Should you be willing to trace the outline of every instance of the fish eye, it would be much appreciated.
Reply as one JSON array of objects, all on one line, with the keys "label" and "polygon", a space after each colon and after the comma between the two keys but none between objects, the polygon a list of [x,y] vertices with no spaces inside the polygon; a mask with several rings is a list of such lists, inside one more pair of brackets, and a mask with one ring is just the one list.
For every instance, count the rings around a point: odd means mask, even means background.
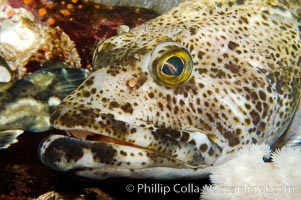
[{"label": "fish eye", "polygon": [[193,64],[192,59],[188,51],[182,46],[176,43],[172,42],[166,42],[157,46],[154,50],[152,54],[149,69],[152,76],[156,81],[170,86],[176,86],[184,83],[188,81],[190,77],[192,72]]}]

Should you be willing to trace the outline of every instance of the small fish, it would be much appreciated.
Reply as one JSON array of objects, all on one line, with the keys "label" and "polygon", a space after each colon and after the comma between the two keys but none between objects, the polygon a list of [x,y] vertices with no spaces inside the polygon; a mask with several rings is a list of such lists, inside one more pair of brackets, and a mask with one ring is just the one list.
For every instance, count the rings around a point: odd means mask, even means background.
[{"label": "small fish", "polygon": [[69,136],[55,135],[49,136],[41,143],[39,155],[43,163],[56,170],[73,173],[76,177],[100,180],[112,177],[148,178],[158,179],[199,178],[208,175],[213,168],[231,157],[235,151],[250,144],[267,144],[273,147],[280,139],[285,144],[291,133],[286,132],[298,109],[301,93],[300,77],[301,57],[300,22],[300,3],[296,1],[246,0],[227,1],[219,0],[190,0],[182,3],[168,12],[128,32],[101,42],[95,52],[93,60],[94,72],[74,91],[64,99],[51,116],[51,121],[54,127],[66,131]]},{"label": "small fish", "polygon": [[52,61],[44,64],[44,67],[51,66],[50,68],[43,68],[38,70],[31,74],[26,76],[12,84],[13,83],[0,83],[0,149],[9,147],[10,144],[17,142],[17,137],[25,131],[32,132],[42,132],[50,129],[51,127],[49,120],[50,115],[56,106],[60,104],[61,100],[77,87],[81,82],[85,80],[89,72],[85,69],[77,68],[69,68],[57,61]]}]

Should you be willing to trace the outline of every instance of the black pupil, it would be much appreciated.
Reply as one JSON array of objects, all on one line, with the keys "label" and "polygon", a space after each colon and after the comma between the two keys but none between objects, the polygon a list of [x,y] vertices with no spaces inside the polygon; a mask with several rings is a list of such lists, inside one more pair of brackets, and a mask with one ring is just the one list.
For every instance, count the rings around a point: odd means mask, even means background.
[{"label": "black pupil", "polygon": [[167,75],[172,76],[179,76],[182,72],[184,68],[184,64],[182,60],[178,57],[176,56],[172,56],[174,57],[170,57],[164,64],[162,68],[162,72]]}]

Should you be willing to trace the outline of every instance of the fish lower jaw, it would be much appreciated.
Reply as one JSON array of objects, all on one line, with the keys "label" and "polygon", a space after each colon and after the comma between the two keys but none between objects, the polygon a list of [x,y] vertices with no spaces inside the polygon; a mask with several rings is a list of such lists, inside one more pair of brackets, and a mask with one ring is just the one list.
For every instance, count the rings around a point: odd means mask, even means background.
[{"label": "fish lower jaw", "polygon": [[[40,160],[46,165],[51,168],[71,175],[79,178],[101,180],[114,177],[125,178],[149,178],[160,179],[193,178],[202,176],[208,172],[213,166],[205,162],[207,158],[200,154],[199,150],[195,150],[195,146],[188,142],[183,143],[167,137],[161,137],[157,140],[157,144],[162,146],[150,145],[154,142],[155,138],[151,138],[139,137],[139,135],[152,135],[151,132],[142,132],[149,130],[144,127],[136,127],[137,133],[132,133],[126,136],[133,137],[124,139],[112,136],[105,132],[102,134],[98,131],[83,127],[69,127],[61,125],[59,128],[65,130],[67,135],[52,135],[41,142],[39,149]],[[147,139],[152,141],[149,143],[143,141]],[[135,142],[132,138],[136,138]]]},{"label": "fish lower jaw", "polygon": [[[40,160],[49,167],[55,170],[66,173],[76,178],[90,180],[102,180],[110,178],[136,178],[140,179],[144,178],[157,179],[175,179],[179,178],[184,179],[188,178],[191,179],[202,176],[207,176],[212,169],[212,166],[203,167],[199,168],[195,168],[188,166],[184,163],[173,158],[141,149],[128,146],[102,142],[98,142],[60,135],[51,135],[41,142],[39,149]],[[132,153],[130,156],[126,156],[121,153],[122,152]]]}]

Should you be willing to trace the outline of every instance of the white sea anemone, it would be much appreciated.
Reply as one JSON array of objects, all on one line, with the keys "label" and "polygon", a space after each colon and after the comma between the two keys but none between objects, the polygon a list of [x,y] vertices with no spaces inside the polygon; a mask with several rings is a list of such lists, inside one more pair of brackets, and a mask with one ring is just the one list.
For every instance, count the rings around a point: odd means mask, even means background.
[{"label": "white sea anemone", "polygon": [[[261,145],[251,145],[246,148],[239,150],[232,159],[217,167],[210,176],[212,185],[205,185],[200,198],[209,200],[216,199],[266,199],[301,199],[301,155],[300,148],[292,147],[286,147],[280,150],[276,150],[272,154],[268,145],[263,144]],[[272,162],[265,162],[263,157],[267,157],[271,155]]]}]

